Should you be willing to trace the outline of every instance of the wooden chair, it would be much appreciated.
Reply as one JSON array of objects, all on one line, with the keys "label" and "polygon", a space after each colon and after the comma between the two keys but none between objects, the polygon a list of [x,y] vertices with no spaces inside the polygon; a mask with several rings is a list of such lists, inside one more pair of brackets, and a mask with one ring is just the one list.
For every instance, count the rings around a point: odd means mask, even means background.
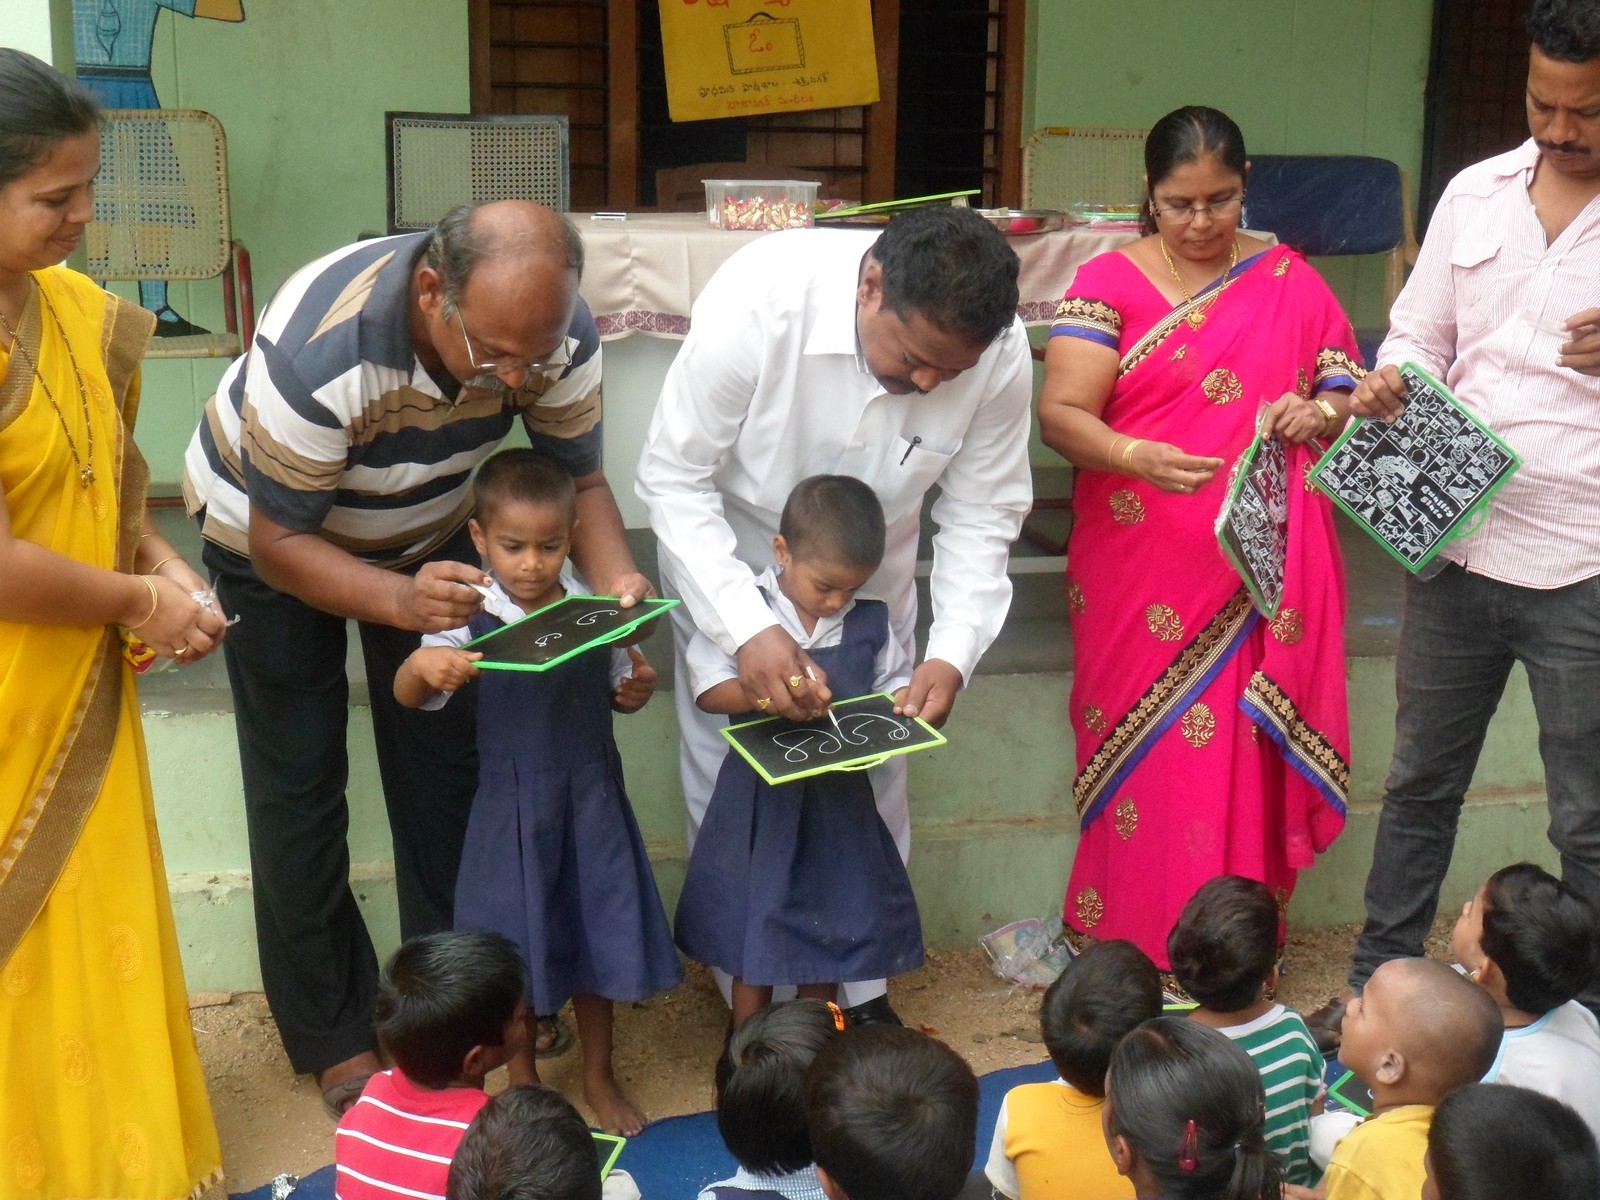
[{"label": "wooden chair", "polygon": [[222,281],[225,330],[151,339],[147,358],[235,357],[254,337],[253,284],[248,251],[232,237],[225,133],[213,115],[196,110],[130,109],[102,113],[100,173],[96,182],[95,219],[87,228],[86,247],[89,274],[100,280]]}]

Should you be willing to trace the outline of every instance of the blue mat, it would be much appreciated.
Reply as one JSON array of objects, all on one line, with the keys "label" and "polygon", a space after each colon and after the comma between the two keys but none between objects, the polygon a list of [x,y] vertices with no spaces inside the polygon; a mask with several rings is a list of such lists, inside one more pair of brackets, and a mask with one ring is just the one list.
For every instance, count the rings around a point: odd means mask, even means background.
[{"label": "blue mat", "polygon": [[[662,1119],[651,1124],[637,1137],[630,1140],[616,1166],[631,1173],[646,1200],[693,1200],[704,1186],[732,1175],[737,1166],[722,1143],[713,1113],[708,1112]],[[1045,1062],[995,1071],[980,1077],[980,1105],[974,1169],[980,1169],[986,1160],[1001,1102],[1007,1090],[1024,1083],[1049,1081],[1057,1078],[1052,1064]],[[303,1178],[290,1200],[332,1200],[334,1171],[331,1165]],[[270,1184],[237,1196],[242,1200],[270,1200]]]}]

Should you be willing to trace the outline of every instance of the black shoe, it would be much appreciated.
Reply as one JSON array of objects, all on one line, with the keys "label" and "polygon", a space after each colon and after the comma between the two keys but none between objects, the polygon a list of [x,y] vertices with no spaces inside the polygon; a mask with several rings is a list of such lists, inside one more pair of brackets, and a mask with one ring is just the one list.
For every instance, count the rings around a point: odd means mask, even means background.
[{"label": "black shoe", "polygon": [[1343,1021],[1347,1005],[1354,996],[1347,992],[1331,998],[1321,1007],[1303,1018],[1320,1052],[1326,1057],[1336,1053],[1340,1045]]},{"label": "black shoe", "polygon": [[843,1014],[851,1027],[856,1027],[876,1024],[902,1027],[904,1023],[890,1005],[886,995],[882,995],[863,1003],[843,1009]]}]

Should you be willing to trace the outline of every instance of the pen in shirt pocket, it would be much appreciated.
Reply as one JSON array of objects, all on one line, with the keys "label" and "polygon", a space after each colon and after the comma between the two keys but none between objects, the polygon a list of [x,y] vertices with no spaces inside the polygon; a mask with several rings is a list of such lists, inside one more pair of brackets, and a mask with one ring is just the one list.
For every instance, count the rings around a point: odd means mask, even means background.
[{"label": "pen in shirt pocket", "polygon": [[911,453],[922,441],[920,434],[911,438],[903,455],[899,463],[902,467],[906,463]]}]

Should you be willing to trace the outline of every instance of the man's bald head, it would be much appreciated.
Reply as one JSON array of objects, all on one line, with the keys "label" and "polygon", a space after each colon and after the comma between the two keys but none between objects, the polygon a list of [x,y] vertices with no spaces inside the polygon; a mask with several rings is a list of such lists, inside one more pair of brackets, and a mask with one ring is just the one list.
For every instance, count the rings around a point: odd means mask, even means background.
[{"label": "man's bald head", "polygon": [[1440,1097],[1459,1086],[1481,1079],[1492,1065],[1502,1040],[1503,1022],[1497,1005],[1485,990],[1454,969],[1427,958],[1396,959],[1382,965],[1372,978],[1384,992],[1385,1019],[1391,1024],[1393,1040],[1406,1059],[1408,1072],[1415,1071],[1433,1085]]},{"label": "man's bald head", "polygon": [[503,200],[480,205],[461,205],[448,212],[436,225],[424,262],[438,274],[447,305],[453,310],[475,271],[484,266],[521,275],[571,272],[574,283],[583,270],[584,246],[580,235],[568,218],[529,200]]}]

